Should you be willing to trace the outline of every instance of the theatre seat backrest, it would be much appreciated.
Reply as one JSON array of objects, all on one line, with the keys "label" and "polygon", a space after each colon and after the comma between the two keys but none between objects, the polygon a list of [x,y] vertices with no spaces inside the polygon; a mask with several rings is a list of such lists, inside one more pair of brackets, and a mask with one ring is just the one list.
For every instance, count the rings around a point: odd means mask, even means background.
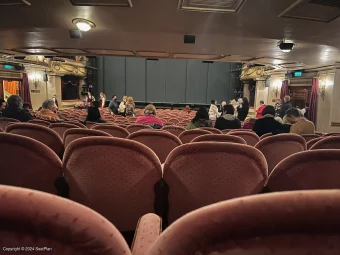
[{"label": "theatre seat backrest", "polygon": [[194,139],[193,139],[191,143],[198,142],[226,142],[231,143],[246,144],[245,140],[243,138],[231,135],[215,134],[206,134],[208,135],[203,135],[199,136]]},{"label": "theatre seat backrest", "polygon": [[222,134],[224,133],[220,130],[215,128],[209,127],[202,127],[204,128],[200,128],[198,129],[209,131],[213,134]]},{"label": "theatre seat backrest", "polygon": [[340,191],[336,190],[328,191],[309,191],[287,192],[251,196],[218,203],[198,210],[186,215],[168,227],[158,238],[149,251],[148,255],[202,254],[207,255],[219,254],[232,255],[274,255],[294,254],[298,255],[319,254],[340,254],[340,223],[339,219],[340,211]]},{"label": "theatre seat backrest", "polygon": [[182,132],[186,130],[184,127],[177,126],[171,125],[169,126],[165,126],[161,129],[164,130],[165,130],[177,136],[178,137]]},{"label": "theatre seat backrest", "polygon": [[[7,253],[5,249],[19,247],[19,252],[14,253],[50,254],[55,255],[73,255],[77,254],[88,255],[130,255],[131,253],[127,244],[122,236],[119,232],[109,221],[99,214],[91,209],[69,200],[42,192],[33,190],[0,185],[0,195],[1,199],[0,208],[0,240],[4,245],[2,253]],[[25,251],[20,253],[20,247],[24,247]]]},{"label": "theatre seat backrest", "polygon": [[182,145],[173,150],[167,158],[163,168],[164,179],[169,187],[169,211],[168,218],[170,223],[187,213],[198,208],[217,202],[237,197],[255,194],[262,190],[268,179],[268,175],[267,164],[263,155],[260,151],[250,146],[231,143],[219,143],[201,142]]},{"label": "theatre seat backrest", "polygon": [[168,132],[162,131],[145,130],[141,130],[139,131],[129,135],[127,138],[141,143],[147,146],[153,150],[156,154],[161,162],[162,163],[164,163],[167,157],[172,150],[182,144],[181,140],[176,136]]},{"label": "theatre seat backrest", "polygon": [[183,132],[179,135],[179,139],[181,140],[183,144],[189,143],[195,138],[201,135],[209,134],[213,134],[209,131],[200,129],[196,129],[192,130],[187,130]]},{"label": "theatre seat backrest", "polygon": [[260,140],[256,133],[255,133],[251,131],[232,131],[228,133],[228,135],[232,135],[237,136],[242,138],[246,141],[248,145],[253,146],[255,146]]},{"label": "theatre seat backrest", "polygon": [[16,123],[10,125],[6,127],[6,132],[13,134],[21,135],[24,136],[29,137],[41,142],[46,145],[50,148],[60,157],[62,157],[64,150],[64,148],[62,140],[58,134],[54,131],[47,127],[46,127],[39,125],[28,123]]},{"label": "theatre seat backrest", "polygon": [[46,127],[49,127],[51,123],[51,122],[46,121],[42,120],[35,119],[28,121],[28,123],[34,124]]},{"label": "theatre seat backrest", "polygon": [[67,123],[54,123],[50,124],[49,128],[56,132],[63,140],[64,133],[69,129],[76,128],[80,128],[76,125]]},{"label": "theatre seat backrest", "polygon": [[10,123],[19,123],[21,122],[15,119],[2,117],[1,119],[0,117],[0,128],[4,130],[6,130],[6,126]]},{"label": "theatre seat backrest", "polygon": [[0,159],[1,165],[0,184],[30,188],[50,193],[57,194],[54,184],[56,178],[62,175],[61,161],[58,157],[50,148],[38,141],[27,137],[6,133],[0,133]]},{"label": "theatre seat backrest", "polygon": [[87,137],[97,136],[112,137],[111,135],[102,131],[89,129],[83,129],[79,128],[77,129],[70,129],[68,130],[64,133],[63,142],[65,148],[72,142],[77,139]]},{"label": "theatre seat backrest", "polygon": [[313,139],[321,137],[319,135],[315,134],[303,134],[301,135],[306,141],[307,142]]},{"label": "theatre seat backrest", "polygon": [[330,137],[325,137],[325,138],[315,143],[310,149],[311,150],[329,149],[340,149],[340,136],[328,136]]},{"label": "theatre seat backrest", "polygon": [[307,147],[306,146],[306,141],[301,136],[294,134],[281,134],[279,135],[271,136],[266,138],[262,140],[257,144],[256,144],[255,148],[259,149],[265,156],[268,164],[268,170],[270,174],[276,165],[282,160],[295,153],[305,151]]},{"label": "theatre seat backrest", "polygon": [[88,128],[83,124],[79,122],[73,121],[65,121],[64,123],[76,125],[80,128],[86,128],[84,129]]},{"label": "theatre seat backrest", "polygon": [[127,131],[131,134],[140,130],[147,129],[153,129],[149,126],[140,124],[130,124],[132,125],[128,125],[126,128]]},{"label": "theatre seat backrest", "polygon": [[121,138],[125,138],[128,137],[129,133],[126,129],[116,125],[96,125],[91,128],[94,130],[99,130],[105,132],[109,134],[113,137]]},{"label": "theatre seat backrest", "polygon": [[268,189],[271,191],[307,190],[320,189],[340,189],[340,150],[311,150],[294,154],[280,162],[274,169],[270,176],[268,183]]},{"label": "theatre seat backrest", "polygon": [[315,138],[307,142],[307,150],[308,150],[316,143],[325,138],[323,137],[317,137],[319,138]]},{"label": "theatre seat backrest", "polygon": [[93,209],[101,214],[109,220],[121,231],[133,231],[137,225],[138,219],[147,213],[154,212],[154,185],[162,178],[162,173],[160,161],[154,152],[143,144],[126,139],[103,137],[89,137],[75,140],[66,148],[63,164],[63,169],[68,181],[70,189],[70,198]]}]

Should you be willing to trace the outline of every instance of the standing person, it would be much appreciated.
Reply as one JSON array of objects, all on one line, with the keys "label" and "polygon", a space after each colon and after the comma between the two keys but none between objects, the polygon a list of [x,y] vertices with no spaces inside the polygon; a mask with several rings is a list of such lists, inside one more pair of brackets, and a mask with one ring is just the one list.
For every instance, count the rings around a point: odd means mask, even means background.
[{"label": "standing person", "polygon": [[288,110],[293,107],[290,101],[291,99],[291,97],[287,95],[287,96],[284,97],[284,103],[281,107],[279,115],[279,117],[283,119],[283,118],[285,115],[287,111]]},{"label": "standing person", "polygon": [[112,115],[117,115],[118,113],[118,107],[117,98],[115,94],[114,96],[113,94],[112,99],[109,104],[109,110]]},{"label": "standing person", "polygon": [[102,92],[100,94],[99,107],[104,108],[105,108],[106,99],[106,95]]},{"label": "standing person", "polygon": [[234,114],[235,109],[234,108],[232,105],[225,105],[223,108],[223,116],[222,116],[216,120],[215,127],[215,128],[220,130],[231,129],[239,129],[241,128],[241,124],[240,120],[235,117]]},{"label": "standing person", "polygon": [[134,116],[135,114],[135,105],[134,101],[132,97],[128,97],[127,99],[126,108],[125,115],[128,116]]},{"label": "standing person", "polygon": [[186,130],[190,130],[203,127],[212,127],[212,124],[210,120],[209,119],[209,115],[206,109],[202,107],[196,112],[196,113],[195,117],[192,120],[188,125]]},{"label": "standing person", "polygon": [[315,134],[315,127],[313,123],[313,122],[307,120],[300,115],[300,111],[298,109],[294,108],[290,108],[286,113],[286,117],[288,122],[292,123],[292,125],[290,129],[290,133],[293,133],[301,135],[304,134]]},{"label": "standing person", "polygon": [[22,110],[23,103],[22,99],[20,96],[16,95],[11,95],[7,100],[7,106],[2,112],[2,117],[4,117],[16,119],[22,122],[28,122],[28,121],[33,119],[33,117],[30,113],[23,109]]},{"label": "standing person", "polygon": [[[227,105],[226,101],[222,101],[220,108],[220,112],[223,113],[224,106]],[[222,115],[222,114],[221,113],[221,115]]]},{"label": "standing person", "polygon": [[85,125],[87,121],[99,123],[106,123],[106,121],[102,119],[101,118],[100,112],[98,108],[99,107],[93,106],[92,106],[88,108],[88,114],[84,122]]},{"label": "standing person", "polygon": [[221,114],[218,110],[217,104],[217,100],[211,100],[211,103],[209,111],[209,119],[212,120],[216,120],[219,116],[220,118]]},{"label": "standing person", "polygon": [[2,117],[2,113],[5,109],[7,104],[5,100],[1,99],[0,100],[0,117]]},{"label": "standing person", "polygon": [[244,122],[247,116],[248,116],[249,110],[249,103],[248,98],[244,97],[240,100],[239,101],[239,106],[237,108],[238,115],[238,119],[243,122],[243,120]]},{"label": "standing person", "polygon": [[264,116],[263,115],[262,113],[266,106],[267,105],[265,105],[263,100],[260,101],[260,106],[256,111],[256,119],[260,119]]},{"label": "standing person", "polygon": [[308,119],[309,109],[309,103],[307,102],[306,101],[305,106],[301,111],[303,115],[306,119]]},{"label": "standing person", "polygon": [[124,96],[121,103],[120,104],[118,110],[118,114],[123,115],[125,115],[126,106],[127,100],[127,96]]},{"label": "standing person", "polygon": [[52,101],[53,100],[55,105],[58,110],[59,106],[59,105],[56,93],[54,93],[52,97]]},{"label": "standing person", "polygon": [[281,99],[277,99],[276,101],[275,108],[276,116],[279,117],[280,115],[280,113],[282,105]]},{"label": "standing person", "polygon": [[92,96],[91,92],[88,92],[86,98],[85,96],[86,105],[89,107],[94,105],[92,104],[96,101],[95,100],[94,96]]}]

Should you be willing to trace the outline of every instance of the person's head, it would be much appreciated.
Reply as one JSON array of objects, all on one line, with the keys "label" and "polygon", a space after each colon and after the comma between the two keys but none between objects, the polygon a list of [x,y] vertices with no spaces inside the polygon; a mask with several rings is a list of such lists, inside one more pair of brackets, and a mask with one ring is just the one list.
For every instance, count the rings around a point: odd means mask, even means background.
[{"label": "person's head", "polygon": [[112,97],[112,100],[116,100],[117,98],[116,94],[115,96],[114,94]]},{"label": "person's head", "polygon": [[50,99],[48,99],[44,101],[42,105],[43,110],[44,109],[47,109],[53,111],[55,111],[56,110],[54,101]]},{"label": "person's head", "polygon": [[0,111],[1,111],[5,109],[7,104],[5,101],[6,100],[0,99]]},{"label": "person's head", "polygon": [[105,97],[105,95],[102,91],[100,94],[101,99],[103,97]]},{"label": "person's head", "polygon": [[144,110],[144,114],[147,115],[151,115],[149,114],[156,116],[156,109],[154,105],[152,104],[150,104],[146,106]]},{"label": "person's head", "polygon": [[290,95],[289,97],[288,95],[284,97],[284,102],[289,102],[291,98],[290,99]]},{"label": "person's head", "polygon": [[123,96],[123,102],[127,102],[127,96]]},{"label": "person's head", "polygon": [[7,99],[7,103],[8,107],[17,108],[22,108],[23,104],[23,101],[21,97],[17,95],[12,95]]},{"label": "person's head", "polygon": [[211,100],[211,104],[216,105],[217,104],[217,100]]},{"label": "person's head", "polygon": [[224,105],[223,108],[223,113],[226,114],[234,115],[235,109],[232,105]]},{"label": "person's head", "polygon": [[29,111],[30,111],[31,108],[29,103],[24,103],[23,105],[23,109]]},{"label": "person's head", "polygon": [[243,97],[242,100],[242,104],[245,105],[249,105],[249,102],[247,97]]},{"label": "person's head", "polygon": [[101,116],[98,108],[96,107],[89,107],[88,110],[87,121],[95,121],[101,118]]},{"label": "person's head", "polygon": [[234,106],[237,104],[236,100],[234,99],[230,101],[230,104]]},{"label": "person's head", "polygon": [[133,102],[133,97],[128,97],[127,100],[128,103],[133,103],[134,101]]},{"label": "person's head", "polygon": [[243,102],[243,98],[238,98],[238,99],[237,103],[242,104]]},{"label": "person's head", "polygon": [[187,109],[190,109],[190,106],[188,105],[187,104],[185,108]]},{"label": "person's head", "polygon": [[269,105],[267,105],[263,110],[262,112],[262,116],[268,115],[272,115],[275,116],[275,108],[273,106]]},{"label": "person's head", "polygon": [[196,112],[196,114],[193,120],[191,121],[195,122],[201,119],[205,120],[209,120],[209,115],[207,109],[206,109],[202,107]]},{"label": "person's head", "polygon": [[89,98],[90,97],[92,96],[92,95],[90,91],[87,93]]},{"label": "person's head", "polygon": [[301,115],[299,110],[296,108],[291,108],[286,111],[287,121],[293,124],[300,120],[301,119]]},{"label": "person's head", "polygon": [[307,101],[305,104],[306,109],[307,108],[309,107],[309,103]]},{"label": "person's head", "polygon": [[264,104],[264,100],[260,100],[260,105],[263,105]]},{"label": "person's head", "polygon": [[227,104],[226,101],[222,101],[221,105],[222,107],[226,105]]}]

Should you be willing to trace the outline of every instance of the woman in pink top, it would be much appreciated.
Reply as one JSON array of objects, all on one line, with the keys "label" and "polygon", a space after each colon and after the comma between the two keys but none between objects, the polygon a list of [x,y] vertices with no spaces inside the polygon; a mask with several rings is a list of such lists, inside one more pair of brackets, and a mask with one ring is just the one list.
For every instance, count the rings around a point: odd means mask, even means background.
[{"label": "woman in pink top", "polygon": [[136,123],[137,124],[151,125],[154,128],[160,128],[164,125],[163,124],[162,120],[158,119],[156,116],[156,109],[154,105],[150,104],[146,106],[144,110],[144,116],[141,116],[137,118]]}]

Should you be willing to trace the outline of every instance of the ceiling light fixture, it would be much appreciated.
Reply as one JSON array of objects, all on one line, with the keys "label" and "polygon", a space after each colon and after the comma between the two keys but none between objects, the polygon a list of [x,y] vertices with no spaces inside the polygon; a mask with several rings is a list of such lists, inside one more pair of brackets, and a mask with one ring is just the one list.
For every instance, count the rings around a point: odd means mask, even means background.
[{"label": "ceiling light fixture", "polygon": [[292,51],[294,47],[295,46],[297,46],[294,43],[290,42],[289,43],[285,41],[285,39],[284,39],[280,41],[279,40],[278,47],[282,50],[280,51],[285,52],[287,53]]},{"label": "ceiling light fixture", "polygon": [[86,32],[97,26],[92,22],[88,20],[79,18],[77,18],[72,20],[72,23],[76,25],[80,31]]}]

